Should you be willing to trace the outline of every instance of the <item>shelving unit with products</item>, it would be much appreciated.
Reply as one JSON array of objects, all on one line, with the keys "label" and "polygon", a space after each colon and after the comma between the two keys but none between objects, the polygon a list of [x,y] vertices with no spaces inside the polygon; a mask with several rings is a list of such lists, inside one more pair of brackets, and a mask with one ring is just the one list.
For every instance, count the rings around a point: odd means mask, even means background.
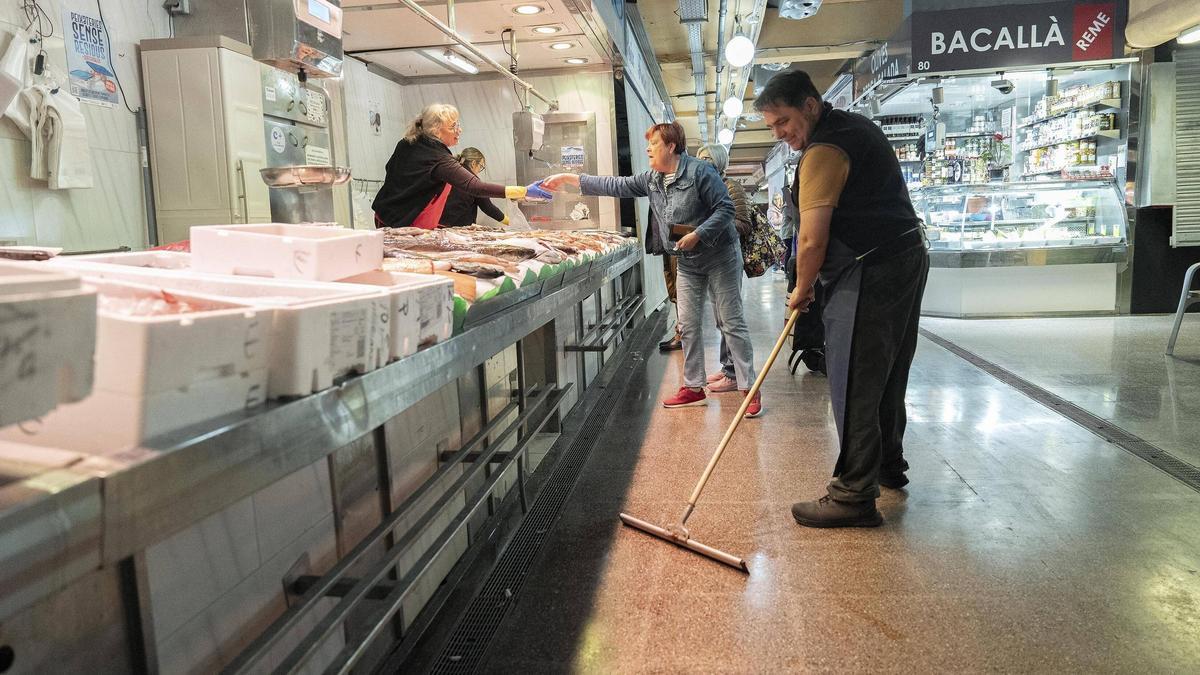
[{"label": "shelving unit with products", "polygon": [[1125,215],[1120,195],[1111,181],[1046,181],[1026,184],[967,184],[925,188],[914,194],[914,205],[926,223],[932,250],[962,251],[1115,245],[1125,243]]},{"label": "shelving unit with products", "polygon": [[1021,178],[1028,180],[1039,180],[1048,177],[1066,177],[1084,171],[1087,175],[1099,178],[1113,178],[1113,168],[1122,150],[1121,105],[1122,84],[1114,79],[1104,82],[1071,86],[1056,96],[1044,96],[1032,102],[1029,114],[1023,117],[1017,129],[1019,151],[1023,156],[1021,164]]}]

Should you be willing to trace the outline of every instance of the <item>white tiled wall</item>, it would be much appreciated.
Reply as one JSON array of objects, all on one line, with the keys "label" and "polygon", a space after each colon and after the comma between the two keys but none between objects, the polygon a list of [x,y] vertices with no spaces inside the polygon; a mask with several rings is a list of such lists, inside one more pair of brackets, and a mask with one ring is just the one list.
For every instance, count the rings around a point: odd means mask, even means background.
[{"label": "white tiled wall", "polygon": [[[29,179],[30,143],[8,119],[0,120],[0,241],[63,247],[69,251],[115,248],[119,246],[144,247],[146,229],[135,117],[123,105],[112,108],[82,105],[90,141],[95,186],[89,189],[49,190],[44,182]],[[141,106],[136,44],[143,39],[169,36],[169,19],[159,0],[103,0],[104,17],[113,46],[113,64],[132,109]],[[62,0],[41,0],[40,4],[49,15],[57,32],[44,44],[50,65],[65,73],[65,52],[62,29]],[[0,2],[0,50],[7,49],[12,33],[26,24],[18,2]]]},{"label": "white tiled wall", "polygon": [[[511,115],[521,108],[509,80],[493,79],[467,79],[451,84],[420,84],[404,86],[369,72],[364,63],[348,58],[345,64],[346,103],[349,159],[355,177],[383,180],[387,161],[412,120],[424,106],[434,103],[451,103],[460,109],[463,134],[455,152],[471,146],[479,148],[488,159],[487,170],[481,178],[490,182],[512,184],[516,183],[516,162]],[[612,105],[612,77],[610,73],[583,73],[579,74],[529,78],[530,83],[551,98],[558,98],[561,112],[596,112],[599,173],[611,174],[615,166],[612,141],[615,137],[609,112]],[[372,218],[371,204],[377,184],[364,196],[359,189],[354,197],[356,226],[361,227]],[[616,207],[615,199],[601,199],[601,222],[614,222]],[[377,136],[368,121],[371,109],[381,113],[381,131]],[[507,210],[510,204],[497,199],[496,204]],[[546,108],[538,101],[537,110]]]}]

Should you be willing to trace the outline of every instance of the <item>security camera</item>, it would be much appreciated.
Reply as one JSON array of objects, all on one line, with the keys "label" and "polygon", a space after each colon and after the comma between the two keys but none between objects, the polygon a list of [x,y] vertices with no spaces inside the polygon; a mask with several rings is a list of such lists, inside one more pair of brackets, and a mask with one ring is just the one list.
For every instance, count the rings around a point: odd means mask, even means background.
[{"label": "security camera", "polygon": [[1015,87],[1012,81],[1007,79],[1000,79],[991,81],[991,86],[1001,93],[1006,95],[1012,93]]}]

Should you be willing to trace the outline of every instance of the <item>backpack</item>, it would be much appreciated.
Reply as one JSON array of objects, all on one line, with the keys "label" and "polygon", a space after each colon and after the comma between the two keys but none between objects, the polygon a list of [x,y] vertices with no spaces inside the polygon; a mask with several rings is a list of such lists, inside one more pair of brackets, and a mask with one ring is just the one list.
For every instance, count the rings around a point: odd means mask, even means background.
[{"label": "backpack", "polygon": [[786,252],[782,241],[763,215],[756,209],[751,209],[751,232],[741,239],[744,269],[746,276],[752,278],[761,276],[773,266],[784,264]]}]

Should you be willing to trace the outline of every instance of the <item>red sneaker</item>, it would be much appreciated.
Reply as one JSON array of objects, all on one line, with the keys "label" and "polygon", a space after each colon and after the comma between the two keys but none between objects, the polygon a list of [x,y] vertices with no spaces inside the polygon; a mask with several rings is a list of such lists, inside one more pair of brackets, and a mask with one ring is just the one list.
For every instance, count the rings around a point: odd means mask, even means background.
[{"label": "red sneaker", "polygon": [[746,410],[744,417],[748,419],[759,417],[763,411],[761,400],[761,392],[756,392],[755,396]]},{"label": "red sneaker", "polygon": [[710,384],[720,381],[726,377],[726,376],[723,370],[720,370],[712,374],[708,375],[706,381]]},{"label": "red sneaker", "polygon": [[667,408],[673,408],[697,406],[704,406],[707,404],[705,392],[701,391],[694,391],[687,387],[681,387],[675,395],[663,401],[663,406]]}]

